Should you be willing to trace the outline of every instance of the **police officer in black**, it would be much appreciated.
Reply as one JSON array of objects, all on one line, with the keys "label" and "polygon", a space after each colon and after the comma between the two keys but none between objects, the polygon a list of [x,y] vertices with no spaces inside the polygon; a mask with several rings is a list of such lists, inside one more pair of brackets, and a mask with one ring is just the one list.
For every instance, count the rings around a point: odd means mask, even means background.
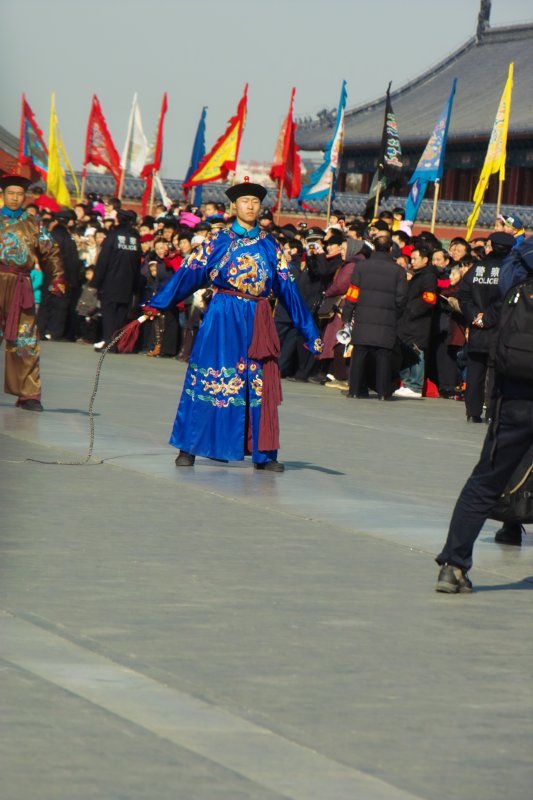
[{"label": "police officer in black", "polygon": [[108,233],[96,262],[91,286],[98,290],[101,303],[103,337],[103,341],[95,344],[94,349],[100,351],[110,342],[116,332],[125,325],[129,306],[137,286],[142,255],[139,234],[133,227],[136,217],[135,212],[119,209],[117,216],[118,224]]},{"label": "police officer in black", "polygon": [[458,299],[461,311],[469,326],[469,335],[467,347],[467,374],[465,399],[467,422],[481,423],[485,398],[491,395],[493,372],[489,367],[489,355],[499,317],[501,305],[501,295],[498,287],[501,263],[515,244],[512,235],[501,232],[494,232],[488,238],[485,248],[486,255],[467,272],[459,286]]},{"label": "police officer in black", "polygon": [[[472,565],[473,546],[486,520],[491,513],[519,463],[533,445],[533,381],[518,377],[509,377],[500,371],[496,371],[495,382],[497,397],[496,412],[486,436],[479,461],[465,485],[457,501],[452,517],[445,546],[435,560],[441,567],[436,588],[437,592],[452,593],[472,593],[472,584],[467,575]],[[500,294],[504,298],[511,289],[526,280],[533,280],[533,238],[529,238],[513,250],[501,266],[499,277]],[[533,358],[533,346],[529,357]]]}]

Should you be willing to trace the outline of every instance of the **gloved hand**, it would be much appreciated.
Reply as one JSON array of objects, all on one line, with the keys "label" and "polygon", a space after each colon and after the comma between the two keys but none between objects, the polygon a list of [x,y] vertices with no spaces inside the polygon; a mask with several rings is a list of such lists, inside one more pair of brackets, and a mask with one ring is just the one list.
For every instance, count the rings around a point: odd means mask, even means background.
[{"label": "gloved hand", "polygon": [[141,308],[143,315],[147,317],[152,319],[160,314],[160,310],[152,307],[147,304],[141,307]]}]

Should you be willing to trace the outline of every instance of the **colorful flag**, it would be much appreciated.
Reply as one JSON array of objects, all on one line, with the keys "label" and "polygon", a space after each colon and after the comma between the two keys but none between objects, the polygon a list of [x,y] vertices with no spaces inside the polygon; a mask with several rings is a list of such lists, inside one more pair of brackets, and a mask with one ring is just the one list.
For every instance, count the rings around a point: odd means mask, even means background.
[{"label": "colorful flag", "polygon": [[165,92],[163,96],[161,108],[156,133],[148,149],[145,164],[141,172],[141,177],[145,179],[145,189],[142,198],[142,213],[146,214],[148,203],[152,193],[152,187],[155,173],[159,172],[162,160],[163,144],[163,133],[164,119],[168,108],[167,93]]},{"label": "colorful flag", "polygon": [[473,198],[474,206],[467,222],[466,240],[469,240],[475,226],[489,181],[491,174],[499,173],[499,180],[502,184],[505,179],[506,149],[508,128],[511,106],[514,64],[510,63],[507,80],[501,97],[481,174]]},{"label": "colorful flag", "polygon": [[393,187],[399,185],[403,165],[402,160],[402,153],[398,127],[390,96],[391,81],[387,87],[381,145],[377,168],[372,181],[365,210],[365,216],[369,215],[372,211],[378,188],[380,185],[380,196],[385,199]]},{"label": "colorful flag", "polygon": [[58,127],[58,122],[55,110],[55,94],[52,94],[48,149],[47,192],[54,197],[57,202],[61,205],[70,206],[70,197],[65,180],[65,174],[61,156],[67,156],[62,143]]},{"label": "colorful flag", "polygon": [[129,174],[136,177],[140,176],[145,165],[148,153],[148,143],[143,130],[140,110],[137,97],[137,93],[135,93],[133,99],[128,126],[128,130],[120,164],[121,169],[125,174]]},{"label": "colorful flag", "polygon": [[228,122],[225,133],[218,139],[210,151],[201,161],[197,169],[187,180],[184,184],[184,189],[189,189],[193,186],[226,179],[229,172],[236,170],[241,139],[245,124],[247,111],[247,94],[248,84],[246,84],[243,95],[238,105],[237,112]]},{"label": "colorful flag", "polygon": [[30,166],[40,174],[45,181],[47,179],[48,163],[48,151],[44,140],[44,136],[36,121],[32,110],[23,93],[22,98],[22,106],[18,161],[20,166],[25,165]]},{"label": "colorful flag", "polygon": [[[186,183],[198,168],[201,161],[205,157],[206,147],[205,141],[206,121],[207,107],[203,107],[200,119],[195,136],[191,158],[189,167],[186,174],[184,183]],[[199,184],[195,189],[194,196],[194,201],[197,206],[201,205],[202,199],[202,188]]]},{"label": "colorful flag", "polygon": [[270,178],[285,190],[287,197],[291,199],[298,197],[301,190],[301,165],[299,151],[296,142],[296,134],[297,126],[294,121],[293,112],[295,88],[292,89],[289,111],[282,125],[276,146],[273,163],[270,172]]},{"label": "colorful flag", "polygon": [[83,177],[87,172],[87,165],[91,164],[96,167],[101,167],[110,172],[114,176],[117,183],[117,189],[120,182],[120,157],[117,151],[108,128],[97,96],[93,94],[91,109],[87,129],[85,155],[83,167]]},{"label": "colorful flag", "polygon": [[414,222],[423,199],[429,182],[440,181],[443,173],[445,151],[450,120],[456,88],[457,79],[454,79],[450,95],[446,102],[436,123],[433,132],[409,181],[411,188],[406,204],[405,219]]},{"label": "colorful flag", "polygon": [[346,80],[342,84],[334,131],[333,135],[325,150],[323,162],[319,168],[311,175],[309,183],[302,188],[298,199],[299,205],[307,204],[308,200],[315,201],[321,200],[331,194],[333,200],[335,186],[335,180],[339,164],[344,135],[344,124],[345,108],[347,99]]}]

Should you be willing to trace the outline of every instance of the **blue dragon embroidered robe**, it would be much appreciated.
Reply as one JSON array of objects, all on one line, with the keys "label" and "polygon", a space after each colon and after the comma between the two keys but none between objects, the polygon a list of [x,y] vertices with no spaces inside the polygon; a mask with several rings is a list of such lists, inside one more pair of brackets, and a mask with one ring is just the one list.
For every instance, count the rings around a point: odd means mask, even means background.
[{"label": "blue dragon embroidered robe", "polygon": [[195,291],[210,284],[215,290],[194,344],[170,441],[173,446],[194,455],[223,460],[243,460],[251,439],[251,453],[254,462],[261,463],[276,459],[277,451],[260,451],[258,447],[262,392],[262,362],[248,358],[248,352],[253,332],[256,302],[233,294],[217,293],[217,289],[229,292],[239,292],[258,297],[268,297],[272,292],[285,307],[311,352],[318,354],[322,346],[318,330],[308,309],[304,303],[279,245],[272,236],[256,227],[247,232],[236,225],[212,235],[192,253],[163,289],[150,300],[150,306],[162,310],[175,305]]}]

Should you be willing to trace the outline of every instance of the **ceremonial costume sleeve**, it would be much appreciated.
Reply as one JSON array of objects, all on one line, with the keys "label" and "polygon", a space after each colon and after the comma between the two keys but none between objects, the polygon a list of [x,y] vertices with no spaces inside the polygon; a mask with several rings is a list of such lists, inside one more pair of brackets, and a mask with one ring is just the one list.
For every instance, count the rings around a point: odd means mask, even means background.
[{"label": "ceremonial costume sleeve", "polygon": [[150,307],[163,310],[174,306],[207,284],[211,278],[210,273],[220,259],[224,249],[216,245],[220,238],[216,235],[208,238],[192,252],[178,271],[174,273],[168,282],[149,302]]},{"label": "ceremonial costume sleeve", "polygon": [[64,270],[59,248],[57,244],[45,228],[41,226],[39,230],[37,254],[40,266],[47,278],[47,282],[51,284],[55,281],[60,280],[64,280]]},{"label": "ceremonial costume sleeve", "polygon": [[305,304],[296,283],[281,249],[277,246],[276,251],[277,264],[273,279],[273,291],[287,311],[294,325],[305,340],[307,348],[314,354],[322,353],[323,344],[317,327],[309,310]]}]

